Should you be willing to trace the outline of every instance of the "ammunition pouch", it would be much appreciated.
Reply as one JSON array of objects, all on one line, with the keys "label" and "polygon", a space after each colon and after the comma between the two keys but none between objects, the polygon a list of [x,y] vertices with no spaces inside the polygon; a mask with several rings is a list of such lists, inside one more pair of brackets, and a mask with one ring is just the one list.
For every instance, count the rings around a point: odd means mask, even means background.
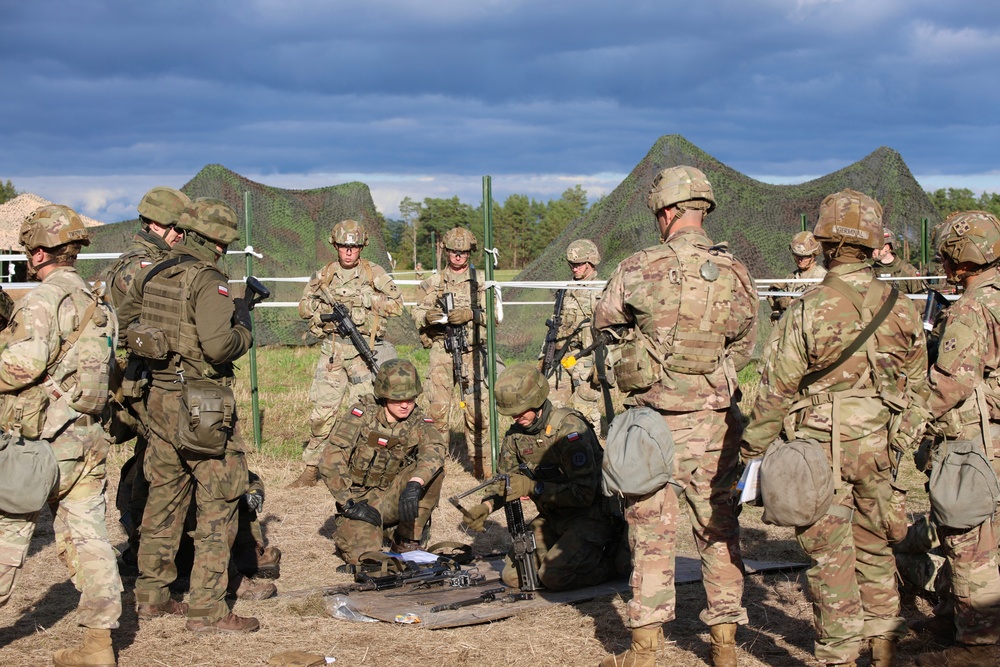
[{"label": "ammunition pouch", "polygon": [[181,387],[180,408],[178,414],[176,447],[188,452],[209,457],[218,457],[223,455],[227,444],[233,433],[236,416],[235,410],[236,402],[232,389],[213,380],[200,379],[184,381]]},{"label": "ammunition pouch", "polygon": [[129,351],[145,359],[160,360],[166,359],[170,352],[170,346],[165,332],[159,328],[146,324],[136,322],[129,325],[126,331],[127,347]]}]

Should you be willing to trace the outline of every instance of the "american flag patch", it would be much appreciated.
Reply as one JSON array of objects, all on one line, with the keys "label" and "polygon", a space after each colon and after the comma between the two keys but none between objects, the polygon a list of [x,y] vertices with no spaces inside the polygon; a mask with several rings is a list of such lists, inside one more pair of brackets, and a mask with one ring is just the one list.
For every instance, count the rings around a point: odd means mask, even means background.
[{"label": "american flag patch", "polygon": [[388,442],[387,438],[380,437],[378,438],[377,439],[377,444],[384,447],[387,446]]},{"label": "american flag patch", "polygon": [[225,296],[229,297],[229,292],[228,287],[219,284],[218,289],[219,294]]},{"label": "american flag patch", "polygon": [[359,408],[356,407],[351,410],[351,414],[356,417],[360,417],[363,415],[363,411]]},{"label": "american flag patch", "polygon": [[426,417],[422,420],[426,423],[434,423],[434,419],[429,417]]},{"label": "american flag patch", "polygon": [[578,432],[572,432],[567,436],[567,440],[571,442],[577,440],[581,437],[580,436]]}]

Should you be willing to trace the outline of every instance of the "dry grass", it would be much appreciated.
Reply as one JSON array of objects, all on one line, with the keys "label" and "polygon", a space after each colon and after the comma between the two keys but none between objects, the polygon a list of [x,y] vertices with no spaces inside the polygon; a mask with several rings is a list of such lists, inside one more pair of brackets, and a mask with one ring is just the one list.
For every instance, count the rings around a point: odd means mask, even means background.
[{"label": "dry grass", "polygon": [[[235,612],[259,617],[262,631],[248,636],[196,636],[184,631],[183,620],[174,617],[137,624],[132,593],[133,579],[126,578],[125,613],[113,635],[121,666],[260,666],[273,653],[296,648],[336,657],[338,664],[411,667],[437,665],[508,666],[517,667],[596,665],[609,651],[621,651],[628,643],[623,598],[601,598],[474,627],[433,631],[410,626],[340,621],[323,616],[320,598],[294,598],[236,603]],[[283,488],[301,470],[296,448],[307,435],[307,380],[318,351],[282,350],[261,353],[262,402],[267,408],[264,451],[251,456],[251,467],[265,479],[268,491],[262,522],[269,541],[284,552],[279,591],[348,582],[348,576],[337,574],[330,531],[333,502],[324,486],[289,492]],[[46,513],[37,531],[22,579],[9,604],[0,610],[0,666],[50,664],[52,651],[79,642],[83,632],[72,620],[78,597],[55,555],[50,519]],[[741,665],[811,665],[811,609],[803,590],[804,575],[800,572],[748,577],[745,600],[752,623],[737,634]],[[697,584],[678,587],[678,619],[665,627],[667,646],[659,664],[686,666],[710,664],[708,632],[696,616],[705,603],[704,590]],[[757,508],[747,508],[742,515],[744,552],[748,557],[767,560],[803,560],[791,530],[764,526]],[[485,535],[469,536],[459,528],[459,512],[444,501],[435,516],[432,540],[472,541],[477,554],[494,552],[508,544],[501,514],[496,515]],[[476,483],[456,462],[448,462],[444,497],[471,487]],[[127,448],[115,450],[110,458],[109,489],[117,485],[117,470],[131,452]],[[124,546],[116,509],[109,507],[108,519],[113,545]],[[903,665],[926,646],[911,637],[900,646]],[[681,528],[679,552],[694,553],[690,531]],[[903,471],[911,488],[923,482],[910,466]],[[906,614],[925,614],[929,609],[922,602]],[[917,496],[917,509],[926,510],[926,497]]]}]

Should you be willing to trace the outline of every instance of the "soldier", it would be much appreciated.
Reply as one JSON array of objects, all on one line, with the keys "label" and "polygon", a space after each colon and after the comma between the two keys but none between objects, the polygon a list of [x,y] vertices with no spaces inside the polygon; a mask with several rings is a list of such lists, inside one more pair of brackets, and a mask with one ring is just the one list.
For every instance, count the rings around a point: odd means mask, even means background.
[{"label": "soldier", "polygon": [[[743,571],[736,511],[729,498],[737,473],[741,420],[737,403],[737,371],[749,362],[757,338],[757,292],[745,266],[729,253],[725,244],[713,244],[702,228],[703,218],[716,207],[710,183],[702,172],[686,165],[662,170],[655,178],[647,204],[657,220],[662,243],[628,257],[616,268],[595,310],[595,327],[612,331],[629,327],[615,374],[619,389],[630,393],[626,403],[653,408],[662,414],[675,442],[675,480],[682,492],[700,555],[708,605],[700,619],[710,626],[713,662],[716,667],[736,665],[735,636],[737,624],[747,624],[747,611],[742,605]],[[654,493],[629,501],[626,508],[633,567],[633,598],[627,605],[633,645],[624,653],[604,659],[601,667],[652,667],[662,638],[661,626],[675,616],[674,568],[675,536],[680,500],[672,484]]]},{"label": "soldier", "polygon": [[[880,279],[903,278],[913,278],[921,276],[918,270],[894,252],[894,243],[895,235],[888,228],[883,231],[884,245],[873,253],[876,274]],[[921,280],[892,280],[893,284],[904,293],[924,293],[927,289],[926,281]]]},{"label": "soldier", "polygon": [[[450,440],[450,413],[456,386],[461,394],[459,404],[464,412],[466,446],[470,446],[474,476],[482,480],[486,475],[488,452],[484,452],[484,440],[489,427],[485,370],[485,321],[483,307],[485,295],[485,281],[481,271],[469,271],[470,254],[477,249],[477,240],[471,231],[457,226],[445,234],[442,241],[449,264],[443,271],[424,280],[417,289],[417,305],[410,310],[425,348],[429,348],[428,411],[437,424],[446,443]],[[445,347],[449,326],[464,328],[465,349],[459,350],[462,368],[454,369],[452,352]],[[441,303],[447,293],[453,295],[454,307],[446,316]]]},{"label": "soldier", "polygon": [[361,224],[353,220],[344,220],[334,226],[329,241],[337,250],[337,261],[328,264],[312,276],[299,303],[299,315],[310,322],[310,332],[323,340],[309,396],[313,406],[310,416],[311,437],[303,452],[304,471],[287,488],[312,487],[318,482],[318,467],[324,442],[330,434],[346,396],[350,405],[371,392],[373,376],[364,359],[350,340],[339,335],[334,324],[321,322],[321,315],[331,313],[335,304],[342,303],[350,312],[351,319],[368,341],[368,345],[380,361],[396,357],[395,347],[383,340],[387,318],[402,314],[403,300],[397,286],[382,267],[360,257],[361,249],[368,244],[368,234]]},{"label": "soldier", "polygon": [[13,299],[0,287],[0,331],[6,328],[10,321],[15,306]]},{"label": "soldier", "polygon": [[[109,445],[100,421],[100,394],[107,401],[107,364],[117,324],[113,311],[98,301],[74,268],[79,248],[89,244],[88,233],[79,216],[66,206],[48,205],[36,209],[21,226],[20,239],[28,260],[28,277],[36,276],[43,282],[17,303],[10,325],[0,337],[0,390],[4,394],[0,422],[3,431],[31,440],[42,440],[50,445],[59,467],[59,480],[49,499],[60,559],[68,566],[73,583],[80,592],[77,621],[86,628],[82,648],[58,650],[53,659],[56,666],[116,666],[110,631],[119,626],[122,588],[105,522],[106,457]],[[24,515],[0,514],[0,605],[7,603],[27,553],[37,519],[37,512]],[[91,324],[105,331],[107,339],[104,381],[89,389],[83,384],[93,382],[83,374],[100,370],[84,360],[83,346],[88,344]],[[76,388],[88,389],[98,399],[89,412],[72,397]]]},{"label": "soldier", "polygon": [[[463,521],[466,526],[482,532],[487,516],[507,501],[529,496],[540,512],[528,525],[535,535],[539,581],[548,589],[558,591],[599,584],[617,573],[615,561],[624,526],[620,516],[613,516],[610,500],[601,494],[600,483],[603,452],[593,429],[581,413],[569,408],[555,408],[548,398],[549,384],[533,365],[523,364],[505,370],[497,380],[496,399],[498,412],[515,420],[503,438],[498,465],[501,470],[512,471],[508,488],[502,482],[490,497],[471,509]],[[508,586],[517,587],[519,578],[509,555],[501,577]],[[527,470],[517,470],[523,463]]]},{"label": "soldier", "polygon": [[[259,621],[231,613],[225,601],[231,545],[236,532],[235,517],[239,500],[248,489],[248,469],[231,387],[234,382],[233,362],[244,354],[252,344],[250,312],[246,298],[231,299],[227,277],[216,265],[230,243],[238,239],[236,213],[227,203],[209,197],[193,200],[183,211],[176,226],[185,236],[164,259],[137,274],[120,309],[121,318],[138,336],[130,336],[130,351],[144,354],[151,376],[146,408],[149,416],[149,442],[143,468],[151,487],[142,521],[138,563],[140,573],[135,590],[138,617],[145,620],[168,614],[187,616],[186,630],[197,632],[256,632]],[[171,599],[168,586],[176,579],[175,559],[192,495],[196,504],[195,552],[188,605]]]},{"label": "soldier", "polygon": [[[795,529],[798,542],[813,561],[807,577],[818,637],[815,646],[816,659],[828,665],[853,665],[865,641],[871,638],[873,667],[890,667],[894,664],[897,640],[906,632],[896,586],[896,569],[888,536],[906,528],[905,509],[900,502],[893,511],[891,480],[899,458],[889,447],[888,436],[906,392],[921,385],[926,371],[926,354],[920,316],[910,300],[891,292],[891,286],[877,280],[871,267],[872,251],[880,247],[882,234],[882,208],[874,199],[850,189],[825,197],[814,234],[821,243],[829,272],[823,282],[806,290],[777,324],[778,348],[765,365],[751,421],[744,434],[743,459],[761,456],[786,426],[787,440],[812,439],[822,443],[830,461],[839,461],[840,478],[834,475],[835,492],[832,507],[815,524]],[[850,346],[877,316],[883,318],[853,355]]]},{"label": "soldier", "polygon": [[[828,271],[817,261],[821,251],[820,246],[811,232],[803,231],[794,235],[789,246],[797,268],[785,278],[790,279],[822,279]],[[776,322],[797,297],[789,296],[767,298],[772,310],[770,317],[772,322]],[[809,287],[812,283],[799,283],[781,284],[774,284],[775,289],[792,292],[801,292]]]},{"label": "soldier", "polygon": [[[986,435],[991,443],[993,469],[1000,474],[1000,461],[995,457],[1000,411],[997,407],[1000,394],[1000,350],[996,344],[1000,327],[1000,220],[983,210],[954,213],[940,226],[945,230],[938,236],[947,282],[964,287],[964,294],[945,311],[945,320],[937,359],[930,368],[928,381],[919,394],[922,401],[913,403],[904,415],[899,434],[900,446],[911,447],[918,442],[925,423],[934,421],[936,433],[948,441],[971,441],[982,444]],[[994,512],[992,518],[973,528],[961,530],[940,525],[936,527],[950,574],[950,596],[935,609],[938,627],[947,626],[958,647],[919,656],[916,664],[924,666],[946,665],[951,666],[994,664],[999,654],[995,645],[1000,638],[1000,579],[997,574],[1000,563],[997,546],[1000,535],[1000,513]],[[943,454],[939,449],[932,458],[932,466],[940,466]],[[988,414],[983,414],[979,406],[985,406]]]},{"label": "soldier", "polygon": [[391,359],[381,366],[374,382],[374,395],[366,396],[338,421],[322,453],[319,470],[336,503],[338,513],[334,538],[338,555],[350,566],[356,566],[362,553],[382,550],[384,533],[388,535],[394,552],[410,551],[425,546],[429,537],[430,519],[441,493],[446,447],[432,419],[425,416],[415,402],[422,390],[416,368],[409,360]]}]

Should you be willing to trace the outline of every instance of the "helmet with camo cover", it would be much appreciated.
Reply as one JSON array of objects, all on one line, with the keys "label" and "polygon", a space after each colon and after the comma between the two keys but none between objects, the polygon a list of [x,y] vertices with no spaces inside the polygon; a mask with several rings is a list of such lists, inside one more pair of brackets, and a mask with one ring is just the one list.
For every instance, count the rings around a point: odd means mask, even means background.
[{"label": "helmet with camo cover", "polygon": [[362,224],[352,219],[348,219],[337,223],[333,228],[329,240],[332,245],[355,246],[365,247],[368,243],[368,236],[367,232]]},{"label": "helmet with camo cover", "polygon": [[377,398],[400,401],[406,401],[414,399],[422,392],[422,388],[418,373],[413,363],[407,360],[397,358],[387,361],[381,365],[374,381],[374,393]]},{"label": "helmet with camo cover", "polygon": [[846,189],[827,196],[821,204],[819,218],[813,233],[816,239],[821,242],[836,243],[859,246],[873,250],[880,248],[884,245],[882,219],[882,207],[877,201],[865,194],[850,189]]},{"label": "helmet with camo cover", "polygon": [[72,209],[66,206],[51,204],[40,206],[27,216],[21,226],[19,238],[22,246],[30,252],[38,248],[53,249],[71,243],[78,243],[85,246],[90,244],[89,234],[80,216]]},{"label": "helmet with camo cover", "polygon": [[793,236],[789,247],[793,255],[800,257],[806,257],[820,254],[821,248],[813,234],[808,231],[802,231]]},{"label": "helmet with camo cover", "polygon": [[940,253],[955,264],[968,263],[981,266],[995,263],[1000,256],[1000,220],[989,212],[975,210],[952,213],[941,226],[943,230],[937,239]]},{"label": "helmet with camo cover", "polygon": [[512,416],[519,415],[530,410],[539,409],[544,404],[549,392],[549,384],[543,374],[533,364],[519,364],[505,370],[497,379],[495,395],[497,410],[501,415]]},{"label": "helmet with camo cover", "polygon": [[143,197],[138,206],[138,212],[143,221],[151,221],[167,227],[176,225],[183,211],[191,201],[187,195],[180,191],[169,187],[157,186],[148,191]]},{"label": "helmet with camo cover", "polygon": [[601,259],[599,250],[593,242],[587,239],[580,239],[573,242],[567,247],[566,256],[567,261],[574,264],[581,263],[589,263],[594,266],[598,265]]},{"label": "helmet with camo cover", "polygon": [[895,244],[895,234],[891,230],[887,228],[883,228],[883,245],[888,244],[892,248]]},{"label": "helmet with camo cover", "polygon": [[698,169],[690,166],[680,165],[660,171],[654,178],[647,203],[651,211],[655,214],[662,209],[690,201],[686,208],[697,208],[705,210],[707,214],[715,210],[716,204],[712,187],[705,174]]},{"label": "helmet with camo cover", "polygon": [[224,246],[228,245],[239,238],[237,214],[234,209],[222,200],[207,197],[194,199],[182,212],[176,225],[177,229],[193,231],[203,237]]},{"label": "helmet with camo cover", "polygon": [[465,251],[474,252],[477,248],[477,240],[474,234],[466,228],[462,227],[455,227],[444,234],[442,241],[445,250]]}]

